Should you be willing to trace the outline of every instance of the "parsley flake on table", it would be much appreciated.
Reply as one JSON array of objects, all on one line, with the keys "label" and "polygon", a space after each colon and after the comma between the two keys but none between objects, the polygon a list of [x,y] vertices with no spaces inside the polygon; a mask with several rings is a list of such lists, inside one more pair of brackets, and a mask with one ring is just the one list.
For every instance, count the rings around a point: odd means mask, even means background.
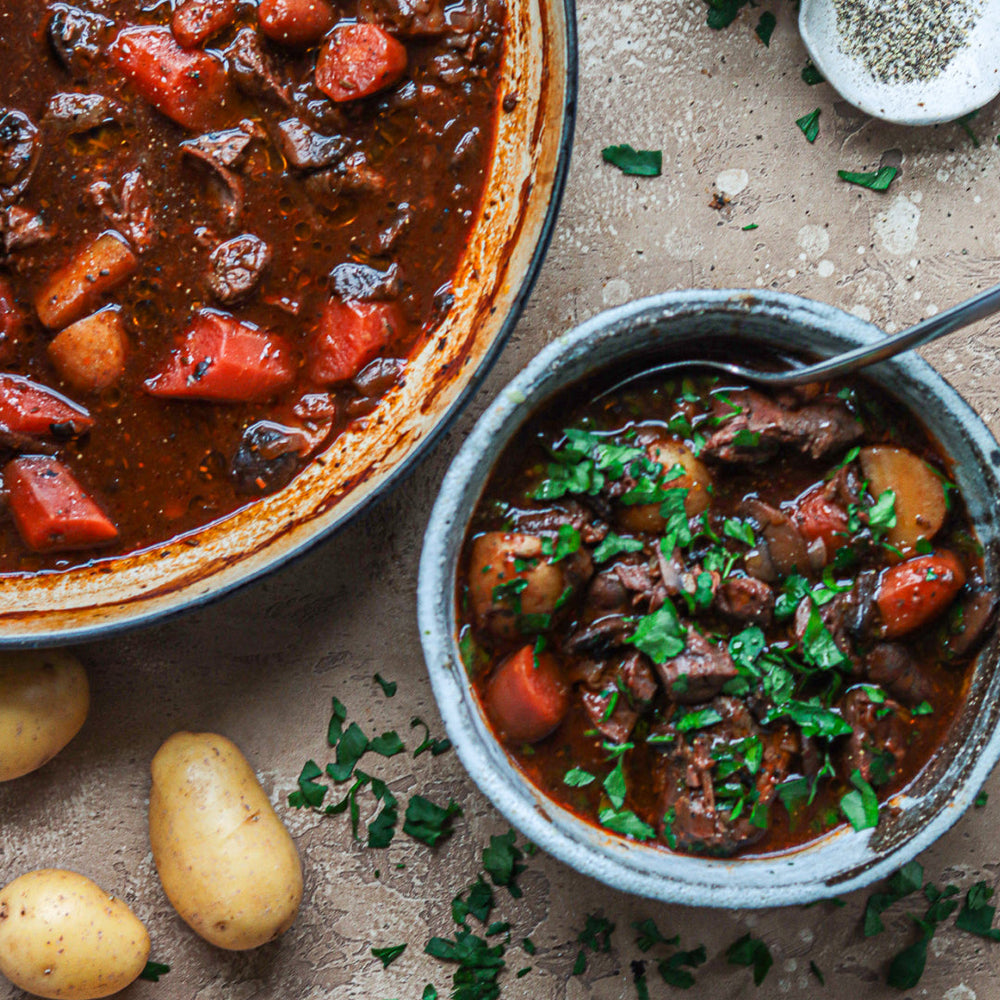
[{"label": "parsley flake on table", "polygon": [[390,698],[394,696],[398,687],[397,682],[386,681],[379,673],[376,673],[373,678],[378,684],[387,698]]},{"label": "parsley flake on table", "polygon": [[767,945],[761,940],[748,933],[730,945],[726,952],[726,959],[729,964],[753,967],[753,979],[756,986],[760,985],[766,977],[773,963],[773,959]]},{"label": "parsley flake on table", "polygon": [[819,134],[819,119],[821,112],[821,108],[816,108],[815,110],[796,120],[796,124],[810,144],[814,143]]},{"label": "parsley flake on table", "polygon": [[754,32],[757,36],[766,47],[769,47],[770,41],[777,24],[776,16],[769,11],[765,11],[761,15]]},{"label": "parsley flake on table", "polygon": [[452,745],[450,740],[446,737],[434,740],[430,735],[430,729],[426,722],[419,717],[413,717],[410,724],[411,728],[423,727],[424,731],[424,738],[412,754],[415,758],[430,750],[432,757],[437,757],[451,749]]},{"label": "parsley flake on table", "polygon": [[379,948],[371,948],[371,954],[382,962],[383,969],[387,968],[392,963],[403,954],[407,947],[406,942],[398,945]]},{"label": "parsley flake on table", "polygon": [[403,829],[410,837],[432,847],[453,834],[452,824],[455,817],[463,814],[461,808],[451,799],[446,807],[439,806],[422,796],[414,794],[408,802]]},{"label": "parsley flake on table", "polygon": [[491,836],[489,847],[484,848],[482,856],[483,867],[495,886],[507,888],[512,897],[520,898],[523,894],[516,881],[518,876],[526,869],[522,861],[524,854],[516,845],[516,832],[510,829],[506,834]]},{"label": "parsley flake on table", "polygon": [[854,172],[838,170],[838,177],[847,182],[853,184],[876,191],[886,191],[898,173],[898,168],[886,165],[875,172]]},{"label": "parsley flake on table", "polygon": [[995,892],[985,881],[976,882],[968,891],[964,904],[955,921],[956,927],[969,933],[996,941],[1000,940],[1000,930],[992,926],[996,908],[988,902]]},{"label": "parsley flake on table", "polygon": [[801,72],[801,78],[807,85],[812,86],[825,82],[825,78],[815,65],[810,60],[803,68]]},{"label": "parsley flake on table", "polygon": [[152,961],[147,962],[137,978],[153,982],[159,982],[160,977],[168,973],[171,970],[169,965]]},{"label": "parsley flake on table", "polygon": [[662,150],[638,150],[627,144],[607,146],[601,151],[604,161],[616,167],[624,174],[632,176],[660,176],[662,172]]}]

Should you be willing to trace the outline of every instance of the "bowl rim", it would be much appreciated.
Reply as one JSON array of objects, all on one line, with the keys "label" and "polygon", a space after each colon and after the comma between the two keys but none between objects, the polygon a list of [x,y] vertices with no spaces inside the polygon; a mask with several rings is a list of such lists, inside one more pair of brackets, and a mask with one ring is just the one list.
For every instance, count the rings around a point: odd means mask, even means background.
[{"label": "bowl rim", "polygon": [[[737,289],[676,291],[650,296],[596,315],[550,343],[500,391],[465,440],[445,476],[426,529],[419,567],[417,623],[434,694],[449,736],[470,776],[501,813],[531,841],[573,868],[616,889],[666,902],[732,908],[802,904],[861,888],[895,871],[948,830],[971,804],[1000,756],[1000,718],[993,717],[991,731],[975,745],[975,755],[951,781],[949,800],[914,833],[880,853],[869,846],[874,832],[834,831],[784,854],[725,860],[682,855],[619,838],[573,815],[530,783],[515,766],[485,724],[474,703],[457,642],[455,606],[456,557],[471,514],[498,455],[526,418],[578,377],[596,342],[607,342],[640,324],[653,325],[679,317],[718,313],[727,318],[764,313],[817,328],[813,331],[856,344],[873,342],[885,336],[876,326],[835,307],[783,292]],[[869,368],[869,377],[898,373],[933,392],[947,414],[958,422],[977,461],[977,473],[996,484],[1000,448],[987,426],[950,384],[920,357],[912,352]],[[809,874],[809,865],[797,858],[815,859],[822,849],[826,857],[844,855],[840,873]],[[788,872],[797,865],[807,876],[789,883]],[[647,350],[620,351],[622,361]],[[993,671],[991,691],[999,685],[998,671]],[[642,861],[660,860],[655,872]],[[749,883],[743,877],[752,869],[757,875]],[[905,789],[892,799],[906,799]],[[614,365],[605,358],[598,368]]]},{"label": "bowl rim", "polygon": [[193,610],[206,607],[247,587],[259,579],[289,565],[332,537],[393,492],[424,461],[454,424],[493,369],[522,314],[536,283],[554,234],[570,170],[576,127],[579,78],[579,50],[575,0],[552,0],[552,7],[561,8],[565,27],[565,51],[561,54],[565,67],[564,93],[561,103],[562,122],[558,140],[555,144],[556,158],[549,196],[538,232],[538,237],[505,319],[466,383],[425,436],[420,439],[406,457],[367,495],[322,530],[310,535],[297,545],[279,553],[251,572],[203,592],[191,595],[177,606],[147,609],[127,618],[110,622],[98,621],[74,628],[60,628],[21,635],[0,635],[0,649],[52,647],[101,640],[155,624],[160,624]]}]

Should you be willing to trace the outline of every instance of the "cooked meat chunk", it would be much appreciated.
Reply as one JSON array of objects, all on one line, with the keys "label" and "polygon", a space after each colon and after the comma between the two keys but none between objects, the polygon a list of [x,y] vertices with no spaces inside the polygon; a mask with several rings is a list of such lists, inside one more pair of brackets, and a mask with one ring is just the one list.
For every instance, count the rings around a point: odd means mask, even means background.
[{"label": "cooked meat chunk", "polygon": [[381,397],[393,387],[399,384],[406,367],[405,359],[395,358],[377,358],[368,364],[351,382],[352,387],[363,396],[371,398]]},{"label": "cooked meat chunk", "polygon": [[240,123],[239,127],[207,133],[179,143],[183,151],[204,161],[217,169],[238,167],[252,140],[264,137],[264,132],[257,123],[247,119]]},{"label": "cooked meat chunk", "polygon": [[647,704],[651,702],[659,689],[649,659],[641,653],[635,652],[626,656],[617,667],[620,676],[631,700],[636,703]]},{"label": "cooked meat chunk", "polygon": [[292,167],[303,170],[319,170],[330,166],[344,159],[350,150],[350,140],[338,135],[328,136],[318,132],[297,118],[290,118],[279,123],[278,128],[282,152]]},{"label": "cooked meat chunk", "polygon": [[133,170],[125,174],[117,191],[108,181],[96,181],[89,186],[88,193],[107,220],[126,236],[133,247],[142,253],[152,245],[154,220],[148,186],[140,170]]},{"label": "cooked meat chunk", "polygon": [[613,682],[600,690],[581,689],[580,698],[592,727],[600,732],[602,736],[614,743],[623,743],[627,741],[639,717],[639,714]]},{"label": "cooked meat chunk", "polygon": [[724,615],[739,622],[744,622],[766,626],[771,622],[775,603],[775,597],[772,588],[765,582],[752,577],[730,577],[722,583],[716,596],[716,605]]},{"label": "cooked meat chunk", "polygon": [[978,579],[974,580],[970,579],[966,586],[968,593],[960,599],[948,617],[949,625],[944,652],[949,659],[957,659],[966,656],[975,650],[993,622],[998,604],[997,595]]},{"label": "cooked meat chunk", "polygon": [[845,695],[840,704],[841,713],[852,729],[852,734],[846,737],[836,752],[839,773],[846,782],[856,769],[865,781],[877,786],[888,782],[902,762],[909,744],[911,715],[897,701],[887,698],[883,703],[873,702],[863,688],[854,688]]},{"label": "cooked meat chunk", "polygon": [[895,642],[885,642],[874,645],[865,658],[865,665],[869,679],[874,683],[883,686],[899,701],[910,706],[916,705],[928,699],[932,693],[932,685],[906,646]]},{"label": "cooked meat chunk", "polygon": [[21,195],[30,183],[39,153],[38,129],[27,115],[17,110],[0,109],[0,203],[10,203]]},{"label": "cooked meat chunk", "polygon": [[19,205],[12,205],[6,209],[0,211],[0,233],[2,233],[4,251],[8,254],[48,241],[54,234],[41,215]]},{"label": "cooked meat chunk", "polygon": [[809,573],[811,568],[807,543],[790,518],[782,511],[756,498],[750,498],[740,505],[740,513],[754,521],[757,527],[757,546],[746,555],[745,563],[748,574],[767,582],[775,582],[779,577],[786,576],[794,572]]},{"label": "cooked meat chunk", "polygon": [[268,420],[262,420],[253,424],[245,430],[231,464],[230,472],[239,493],[250,495],[261,495],[277,491],[292,479],[300,463],[300,456],[304,443],[304,436],[294,428],[289,428]]},{"label": "cooked meat chunk", "polygon": [[232,74],[239,88],[252,97],[270,99],[287,106],[290,101],[288,88],[263,48],[261,38],[255,29],[248,27],[239,31],[232,42],[224,51],[230,66]]},{"label": "cooked meat chunk", "polygon": [[52,16],[48,28],[48,39],[53,51],[66,70],[81,79],[85,77],[89,69],[103,54],[108,37],[113,33],[115,26],[113,21],[101,15],[62,3],[51,5]]},{"label": "cooked meat chunk", "polygon": [[862,435],[862,426],[840,402],[816,402],[794,409],[787,408],[755,390],[747,389],[732,393],[728,398],[741,409],[737,413],[721,399],[716,400],[718,418],[724,420],[723,425],[710,436],[702,451],[702,458],[725,462],[754,463],[766,461],[782,446],[793,447],[814,459],[822,458],[834,450],[851,444]]},{"label": "cooked meat chunk", "polygon": [[118,101],[101,94],[60,93],[51,96],[42,119],[43,127],[54,128],[68,135],[80,134],[120,121],[124,117],[125,109]]},{"label": "cooked meat chunk", "polygon": [[238,302],[250,295],[259,283],[264,271],[270,262],[272,254],[269,245],[255,235],[246,233],[218,245],[209,257],[210,270],[208,277],[208,283],[217,300],[223,304],[230,305]]},{"label": "cooked meat chunk", "polygon": [[386,301],[398,298],[401,288],[398,266],[393,262],[385,271],[354,261],[349,261],[336,266],[330,274],[331,287],[335,295],[344,300],[355,301]]},{"label": "cooked meat chunk", "polygon": [[[712,854],[728,854],[761,838],[765,830],[751,821],[755,809],[766,810],[775,799],[777,788],[788,774],[791,762],[799,748],[796,739],[785,729],[764,733],[740,700],[721,696],[709,704],[722,717],[720,722],[685,736],[668,726],[664,735],[674,734],[675,740],[661,745],[667,748],[654,758],[652,781],[660,803],[657,814],[661,836],[679,849]],[[755,774],[741,764],[755,742],[760,741],[760,763]],[[725,762],[727,772],[721,779],[717,773]],[[734,786],[740,786],[739,795],[733,795]]]},{"label": "cooked meat chunk", "polygon": [[342,203],[345,195],[368,192],[378,194],[385,189],[386,181],[384,176],[369,165],[366,154],[360,151],[351,154],[334,166],[309,175],[305,181],[305,186],[314,202],[329,211],[336,211]]},{"label": "cooked meat chunk", "polygon": [[706,701],[719,693],[726,682],[736,677],[738,673],[730,655],[724,645],[714,645],[693,629],[688,630],[685,649],[681,653],[655,667],[670,699],[681,704],[692,704]]}]

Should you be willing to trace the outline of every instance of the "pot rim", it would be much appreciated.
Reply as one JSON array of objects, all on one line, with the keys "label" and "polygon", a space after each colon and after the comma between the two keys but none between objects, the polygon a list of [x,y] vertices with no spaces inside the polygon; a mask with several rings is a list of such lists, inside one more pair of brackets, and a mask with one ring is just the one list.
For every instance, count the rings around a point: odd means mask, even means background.
[{"label": "pot rim", "polygon": [[[946,789],[948,797],[912,835],[880,842],[872,830],[857,833],[840,828],[787,853],[726,860],[688,856],[622,839],[580,819],[544,795],[513,764],[484,721],[468,681],[458,648],[455,606],[457,558],[471,514],[499,453],[526,419],[562,389],[588,374],[616,365],[607,355],[595,366],[590,359],[597,348],[615,341],[619,365],[649,354],[649,348],[626,341],[629,332],[653,329],[676,318],[710,317],[738,321],[749,316],[762,316],[850,347],[884,338],[879,328],[837,308],[787,293],[757,290],[691,291],[657,294],[599,314],[550,343],[502,390],[476,424],[450,466],[430,516],[421,555],[418,590],[418,624],[433,690],[449,736],[470,776],[504,816],[530,840],[572,867],[617,889],[666,902],[734,908],[800,904],[858,889],[892,873],[947,831],[970,805],[1000,756],[1000,712],[992,714],[974,740],[966,734],[938,787]],[[869,368],[867,376],[881,385],[893,378],[927,393],[941,409],[937,425],[952,424],[975,460],[974,473],[991,490],[999,490],[1000,447],[984,423],[965,401],[926,361],[912,353]],[[813,344],[776,333],[775,345],[829,353]],[[906,788],[891,799],[907,808],[922,804],[927,792],[911,798]],[[1000,670],[986,679],[993,698],[1000,689]],[[996,553],[987,548],[987,567],[996,585]],[[988,511],[976,525],[995,535]],[[988,652],[995,663],[998,645],[994,637]]]},{"label": "pot rim", "polygon": [[24,635],[0,635],[0,649],[36,648],[67,645],[109,638],[140,628],[165,622],[193,610],[205,607],[239,591],[265,576],[287,566],[333,536],[395,490],[427,457],[453,425],[493,369],[522,314],[535,285],[552,240],[568,177],[575,133],[578,92],[579,63],[576,0],[553,0],[553,6],[561,6],[565,25],[565,50],[562,54],[565,67],[564,95],[561,104],[562,120],[550,193],[536,242],[505,319],[463,388],[455,397],[428,433],[420,439],[409,454],[371,492],[330,524],[293,547],[278,553],[251,572],[201,593],[192,594],[175,606],[148,609],[120,620],[90,623],[77,627],[35,632]]}]

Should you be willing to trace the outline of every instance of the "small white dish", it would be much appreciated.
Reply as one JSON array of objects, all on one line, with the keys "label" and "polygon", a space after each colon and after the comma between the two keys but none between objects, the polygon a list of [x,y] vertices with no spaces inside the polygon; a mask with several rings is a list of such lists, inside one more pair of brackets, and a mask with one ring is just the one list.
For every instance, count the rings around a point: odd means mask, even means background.
[{"label": "small white dish", "polygon": [[[955,120],[985,105],[1000,93],[1000,0],[978,0],[970,5],[975,13],[975,20],[961,46],[947,65],[937,75],[905,82],[884,82],[878,79],[859,56],[851,53],[851,43],[844,44],[837,16],[837,0],[802,0],[799,17],[800,32],[812,61],[830,84],[850,103],[868,114],[890,122],[909,125],[928,125]],[[899,8],[887,5],[889,11],[900,17]]]}]

